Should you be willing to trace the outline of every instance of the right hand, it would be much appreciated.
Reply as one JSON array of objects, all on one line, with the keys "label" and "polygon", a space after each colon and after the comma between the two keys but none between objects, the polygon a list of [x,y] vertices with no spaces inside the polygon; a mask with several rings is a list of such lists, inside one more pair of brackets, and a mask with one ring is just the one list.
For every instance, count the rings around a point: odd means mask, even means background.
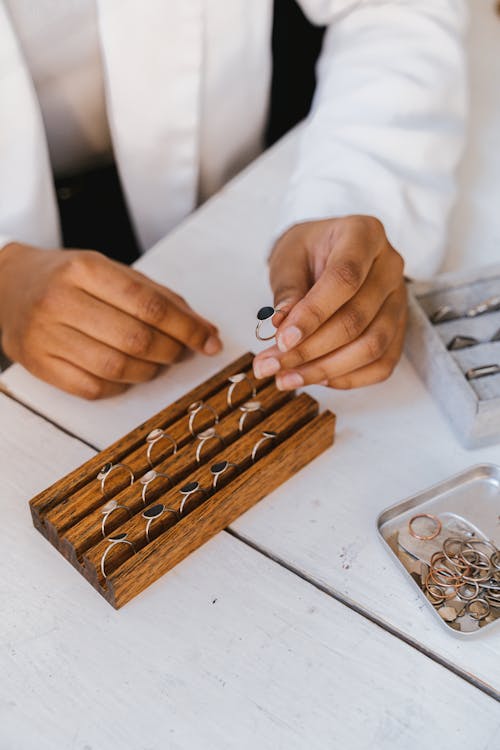
[{"label": "right hand", "polygon": [[163,366],[175,362],[186,347],[208,355],[218,354],[222,346],[216,327],[196,313],[183,298],[145,276],[94,251],[74,250],[46,250],[12,242],[0,251],[0,324],[2,347],[9,359],[20,363],[37,377],[70,393],[92,400],[109,396],[122,392],[131,384],[153,379]]}]

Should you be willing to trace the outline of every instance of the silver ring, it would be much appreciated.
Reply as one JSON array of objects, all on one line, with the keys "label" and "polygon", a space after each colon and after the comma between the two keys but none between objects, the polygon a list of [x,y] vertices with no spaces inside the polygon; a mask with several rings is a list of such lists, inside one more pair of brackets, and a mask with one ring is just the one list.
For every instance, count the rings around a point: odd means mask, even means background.
[{"label": "silver ring", "polygon": [[191,403],[191,405],[188,407],[189,423],[188,421],[189,431],[193,437],[196,437],[196,434],[194,430],[194,422],[196,417],[204,410],[210,411],[214,418],[214,424],[218,424],[219,420],[219,416],[215,410],[212,406],[202,401]]},{"label": "silver ring", "polygon": [[466,313],[466,317],[475,317],[486,313],[495,311],[500,309],[500,296],[495,296],[485,300],[477,305],[469,309]]},{"label": "silver ring", "polygon": [[145,532],[146,539],[149,544],[150,541],[149,532],[152,522],[156,519],[160,518],[165,512],[169,512],[175,515],[176,519],[180,518],[179,517],[179,513],[177,511],[162,504],[158,504],[148,508],[142,513],[142,517],[147,520]]},{"label": "silver ring", "polygon": [[496,375],[500,373],[500,364],[492,364],[469,369],[466,373],[466,379],[471,380],[487,376]]},{"label": "silver ring", "polygon": [[119,503],[115,500],[111,499],[103,507],[101,511],[103,515],[101,526],[102,535],[104,539],[106,536],[105,528],[107,521],[109,517],[115,510],[119,509],[123,509],[127,511],[129,515],[129,518],[132,517],[132,513],[131,509],[127,506]]},{"label": "silver ring", "polygon": [[159,478],[164,478],[168,480],[172,487],[173,483],[171,479],[166,473],[157,472],[153,469],[142,476],[138,481],[143,485],[142,494],[142,500],[144,505],[148,504],[146,496],[149,485],[154,481]]},{"label": "silver ring", "polygon": [[266,321],[270,319],[277,313],[283,311],[278,308],[275,308],[271,306],[267,306],[260,308],[257,314],[257,320],[258,320],[255,331],[256,338],[260,341],[268,341],[274,339],[276,335],[276,332],[269,336],[261,336],[260,331],[262,326]]},{"label": "silver ring", "polygon": [[243,372],[241,372],[227,378],[230,383],[227,393],[227,403],[229,408],[233,408],[232,398],[235,388],[241,383],[246,382],[250,388],[252,398],[255,398],[256,394],[256,388],[247,374]]},{"label": "silver ring", "polygon": [[147,459],[149,464],[152,469],[154,466],[151,457],[152,450],[155,444],[162,440],[167,440],[173,447],[173,454],[175,455],[178,448],[177,443],[173,437],[160,428],[158,428],[153,430],[147,435],[146,440],[147,445],[148,443],[147,454]]},{"label": "silver ring", "polygon": [[225,442],[223,438],[217,432],[213,426],[205,430],[196,436],[199,442],[197,446],[196,453],[196,461],[198,464],[201,463],[201,452],[205,444],[209,441],[215,439],[219,440],[222,446],[225,446]]},{"label": "silver ring", "polygon": [[97,480],[100,481],[101,487],[101,493],[105,498],[106,494],[105,489],[105,484],[107,479],[111,474],[117,470],[125,470],[129,474],[130,478],[130,485],[132,485],[135,479],[134,474],[130,467],[123,463],[118,463],[114,464],[111,462],[107,462],[101,469],[97,476]]},{"label": "silver ring", "polygon": [[225,460],[217,462],[210,467],[210,471],[213,476],[213,489],[216,489],[218,480],[220,476],[226,472],[229,468],[233,468],[238,469],[237,464]]},{"label": "silver ring", "polygon": [[183,496],[180,507],[179,511],[180,515],[182,515],[186,503],[191,496],[199,492],[205,495],[205,491],[200,485],[198,481],[192,481],[180,488],[180,492]]},{"label": "silver ring", "polygon": [[246,419],[248,414],[258,412],[265,414],[265,411],[259,401],[247,401],[238,408],[242,413],[239,420],[238,426],[239,432],[243,432]]},{"label": "silver ring", "polygon": [[108,554],[112,548],[118,544],[122,543],[128,545],[133,548],[134,554],[136,551],[135,545],[127,539],[127,533],[122,533],[108,538],[109,545],[104,552],[101,559],[101,571],[103,578],[107,578],[105,571],[105,561]]},{"label": "silver ring", "polygon": [[262,437],[256,442],[253,448],[251,455],[252,461],[255,461],[256,457],[258,451],[260,446],[264,443],[269,440],[275,440],[277,437],[277,433],[268,431],[262,432]]}]

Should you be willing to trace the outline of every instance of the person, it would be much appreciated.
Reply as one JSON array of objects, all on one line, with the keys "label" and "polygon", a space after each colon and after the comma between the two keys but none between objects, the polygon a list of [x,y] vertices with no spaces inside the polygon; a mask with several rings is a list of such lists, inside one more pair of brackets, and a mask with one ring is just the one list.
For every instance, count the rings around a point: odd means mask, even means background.
[{"label": "person", "polygon": [[[170,0],[127,1],[1,0],[0,5],[0,325],[4,352],[43,380],[88,400],[111,396],[133,384],[154,378],[162,367],[176,362],[186,348],[211,357],[222,349],[221,333],[177,294],[81,241],[76,250],[65,227],[64,202],[76,189],[57,182],[66,176],[104,174],[114,158],[135,242],[143,253],[262,150],[272,76],[270,45],[273,17],[272,0]],[[407,310],[404,274],[424,276],[436,271],[445,250],[447,218],[454,196],[454,173],[463,145],[466,102],[464,35],[466,17],[465,0],[299,0],[300,7],[314,25],[326,27],[317,69],[317,87],[312,108],[302,131],[298,157],[276,225],[276,239],[268,262],[278,325],[276,343],[255,357],[255,376],[275,376],[278,388],[287,389],[317,382],[334,388],[354,388],[387,379],[401,355]],[[84,229],[106,229],[111,243],[122,229],[105,218],[87,214]],[[91,180],[96,212],[108,191]],[[52,176],[58,187],[59,208]]]}]

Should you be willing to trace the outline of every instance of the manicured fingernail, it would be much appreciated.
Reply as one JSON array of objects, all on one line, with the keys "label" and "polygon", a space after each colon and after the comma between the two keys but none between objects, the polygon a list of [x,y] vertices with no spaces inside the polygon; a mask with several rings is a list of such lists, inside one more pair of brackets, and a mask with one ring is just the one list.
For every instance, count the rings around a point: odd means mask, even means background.
[{"label": "manicured fingernail", "polygon": [[329,381],[326,379],[324,380],[319,382],[319,385],[323,386],[327,386],[329,385]]},{"label": "manicured fingernail", "polygon": [[277,373],[280,368],[280,364],[279,360],[273,357],[269,357],[261,360],[256,360],[253,367],[255,376],[258,379],[271,376]]},{"label": "manicured fingernail", "polygon": [[287,352],[299,343],[302,338],[302,332],[297,326],[289,326],[279,333],[276,340],[278,348],[281,352]]},{"label": "manicured fingernail", "polygon": [[276,385],[279,390],[293,390],[300,387],[304,386],[304,380],[302,376],[298,373],[287,373],[282,375],[281,375],[276,378]]},{"label": "manicured fingernail", "polygon": [[217,354],[222,348],[222,344],[220,340],[216,335],[212,335],[206,341],[203,349],[204,353],[210,356]]}]

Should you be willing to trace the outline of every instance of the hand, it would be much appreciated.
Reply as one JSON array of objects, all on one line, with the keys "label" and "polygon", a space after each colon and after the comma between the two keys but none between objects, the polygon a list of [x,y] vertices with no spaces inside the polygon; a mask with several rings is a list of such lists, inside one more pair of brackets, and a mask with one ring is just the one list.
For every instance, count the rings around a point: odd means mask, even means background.
[{"label": "hand", "polygon": [[123,391],[131,384],[150,380],[155,377],[163,365],[169,365],[177,360],[185,347],[209,355],[216,354],[222,347],[215,327],[199,315],[179,296],[134,270],[115,262],[96,252],[75,250],[45,250],[12,242],[0,251],[0,324],[3,350],[10,359],[21,363],[36,376],[73,394],[89,399],[106,397]]},{"label": "hand", "polygon": [[402,258],[388,242],[383,226],[378,220],[367,216],[352,216],[344,218],[309,222],[293,226],[277,241],[270,258],[270,279],[276,305],[284,314],[276,313],[272,320],[277,327],[276,345],[258,354],[254,361],[254,371],[257,378],[275,375],[277,387],[282,390],[290,390],[309,384],[319,384],[341,389],[349,389],[379,382],[389,377],[401,356],[407,317],[407,301]]}]

